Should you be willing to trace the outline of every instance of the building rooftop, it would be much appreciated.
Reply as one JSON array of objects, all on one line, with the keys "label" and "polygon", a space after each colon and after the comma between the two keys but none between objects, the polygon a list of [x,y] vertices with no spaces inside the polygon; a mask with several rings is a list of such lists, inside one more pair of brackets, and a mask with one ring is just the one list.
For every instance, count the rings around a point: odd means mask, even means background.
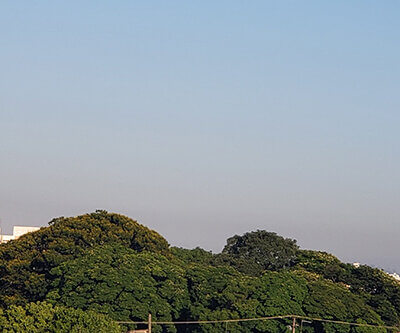
[{"label": "building rooftop", "polygon": [[11,240],[17,239],[21,236],[27,233],[36,231],[40,229],[39,227],[25,226],[14,226],[13,229],[13,234],[11,235],[6,235],[0,234],[0,243],[5,243]]}]

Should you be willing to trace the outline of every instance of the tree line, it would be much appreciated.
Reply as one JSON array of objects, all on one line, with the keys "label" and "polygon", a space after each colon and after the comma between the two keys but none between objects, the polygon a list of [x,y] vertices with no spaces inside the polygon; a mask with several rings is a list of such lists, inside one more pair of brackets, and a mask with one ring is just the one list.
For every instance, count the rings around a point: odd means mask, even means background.
[{"label": "tree line", "polygon": [[[61,217],[50,221],[49,226],[0,246],[0,327],[3,332],[123,332],[134,325],[117,325],[116,321],[146,321],[149,312],[155,321],[179,321],[251,318],[290,314],[377,325],[400,325],[400,284],[381,270],[366,266],[354,267],[327,253],[300,249],[295,241],[264,230],[258,230],[229,238],[221,253],[213,253],[200,248],[188,249],[173,247],[158,233],[125,216],[104,211],[67,218]],[[229,323],[229,332],[286,332],[290,321],[283,320]],[[385,332],[381,329],[345,326],[328,323],[312,322],[304,325],[303,332]],[[221,324],[193,325],[156,325],[153,332],[221,332],[228,328]]]}]

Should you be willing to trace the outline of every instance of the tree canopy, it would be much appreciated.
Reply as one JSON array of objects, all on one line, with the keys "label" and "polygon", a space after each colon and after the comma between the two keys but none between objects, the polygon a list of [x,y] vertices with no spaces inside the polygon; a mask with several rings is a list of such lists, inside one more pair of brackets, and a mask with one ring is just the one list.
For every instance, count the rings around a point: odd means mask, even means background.
[{"label": "tree canopy", "polygon": [[[69,218],[62,217],[52,220],[49,226],[0,246],[0,329],[5,332],[43,332],[44,322],[51,322],[46,332],[115,332],[135,326],[117,326],[114,321],[146,321],[149,312],[158,321],[180,321],[255,318],[279,315],[301,315],[376,325],[400,325],[400,284],[380,270],[365,266],[356,268],[325,252],[300,250],[295,240],[284,238],[272,232],[260,230],[229,238],[222,252],[215,254],[198,247],[194,249],[170,248],[166,240],[157,233],[122,215],[98,211],[90,214]],[[228,331],[234,333],[243,332],[286,332],[291,323],[288,319],[266,321],[249,321],[240,323],[183,325],[155,325],[153,332],[199,333]],[[334,332],[342,333],[367,332],[383,332],[372,328],[355,327],[315,321],[304,326],[303,332],[313,333]]]},{"label": "tree canopy", "polygon": [[170,321],[179,319],[183,308],[187,306],[189,298],[184,268],[172,263],[161,254],[146,252],[139,253],[119,244],[98,247],[90,250],[84,255],[76,259],[65,262],[50,271],[53,281],[51,288],[46,297],[47,302],[107,314],[115,320],[124,321],[142,321],[147,320],[148,313],[152,313],[154,320]]},{"label": "tree canopy", "polygon": [[58,306],[54,307],[50,304],[43,302],[29,303],[24,306],[17,306],[13,305],[4,311],[0,310],[0,328],[3,333],[41,333],[45,332],[52,333],[76,333],[87,332],[118,333],[123,332],[122,327],[112,321],[108,316],[90,311],[85,311],[78,309],[62,307]]},{"label": "tree canopy", "polygon": [[137,251],[150,251],[169,255],[169,246],[167,242],[162,236],[131,219],[122,215],[108,213],[104,211],[96,211],[95,213],[69,218],[57,218],[50,221],[50,227],[42,228],[38,231],[24,235],[17,240],[0,245],[0,304],[6,305],[15,304],[23,304],[27,301],[35,302],[44,298],[49,286],[49,274],[50,270],[64,262],[82,255],[86,250],[98,245],[113,243],[118,243]]},{"label": "tree canopy", "polygon": [[236,235],[228,239],[227,243],[222,252],[222,260],[224,258],[239,270],[246,273],[260,272],[266,270],[277,270],[290,267],[295,264],[297,255],[298,247],[295,240],[281,237],[275,233],[262,230],[246,233],[242,236]]}]

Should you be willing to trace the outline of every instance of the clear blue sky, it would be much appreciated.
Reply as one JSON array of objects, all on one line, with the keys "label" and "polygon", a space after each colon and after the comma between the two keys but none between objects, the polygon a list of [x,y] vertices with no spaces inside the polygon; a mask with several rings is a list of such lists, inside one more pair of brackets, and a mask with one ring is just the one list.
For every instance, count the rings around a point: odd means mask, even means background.
[{"label": "clear blue sky", "polygon": [[78,215],[98,208],[124,213],[159,231],[174,245],[220,250],[230,235],[264,228],[297,239],[302,247],[330,251],[346,261],[357,261],[399,271],[400,209],[400,26],[398,1],[231,1],[2,1],[0,5],[0,217],[3,230],[10,233],[12,225],[45,225],[52,217]]}]

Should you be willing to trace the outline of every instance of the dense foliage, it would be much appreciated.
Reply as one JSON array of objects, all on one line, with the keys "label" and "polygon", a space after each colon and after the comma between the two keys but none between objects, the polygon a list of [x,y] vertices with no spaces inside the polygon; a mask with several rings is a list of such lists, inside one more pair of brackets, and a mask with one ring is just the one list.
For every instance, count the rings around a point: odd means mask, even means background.
[{"label": "dense foliage", "polygon": [[43,302],[39,303],[28,303],[25,307],[12,305],[6,311],[1,311],[0,322],[0,328],[3,333],[24,333],[28,332],[33,333],[41,333],[45,332],[52,333],[72,333],[91,332],[114,333],[121,333],[122,329],[119,325],[115,323],[107,316],[90,311],[84,311],[80,309],[67,308],[58,306],[54,307],[50,304]]},{"label": "dense foliage", "polygon": [[139,253],[131,249],[118,245],[98,247],[87,252],[84,256],[65,262],[51,271],[53,278],[53,284],[46,298],[49,302],[96,312],[107,314],[115,320],[126,321],[138,321],[145,320],[151,311],[154,320],[170,321],[179,319],[180,314],[187,305],[189,298],[185,276],[185,272],[183,268],[171,262],[165,257],[156,253],[145,252]]},{"label": "dense foliage", "polygon": [[169,254],[168,242],[157,233],[124,216],[116,214],[110,214],[104,211],[98,211],[94,213],[71,218],[58,218],[51,221],[49,227],[43,228],[36,232],[27,234],[16,240],[0,246],[0,302],[3,306],[13,304],[23,304],[28,301],[35,302],[44,298],[49,288],[49,273],[51,269],[82,254],[87,250],[95,246],[110,243],[118,243],[138,251],[144,250]]},{"label": "dense foliage", "polygon": [[[91,214],[70,218],[58,218],[50,222],[50,226],[0,246],[0,328],[5,332],[80,332],[117,332],[135,327],[131,325],[119,326],[114,321],[146,321],[149,312],[155,321],[175,321],[212,320],[263,317],[292,314],[377,325],[399,325],[400,303],[400,284],[380,270],[365,266],[357,268],[342,262],[332,255],[321,252],[300,250],[295,241],[261,230],[229,238],[222,253],[214,254],[199,248],[192,249],[169,248],[167,241],[155,232],[122,215],[98,211]],[[240,323],[183,325],[154,325],[153,332],[287,332],[291,319],[249,321]],[[304,323],[303,332],[349,332],[385,332],[381,329],[366,328],[313,321]]]},{"label": "dense foliage", "polygon": [[381,317],[387,325],[396,325],[400,323],[400,283],[381,270],[364,265],[357,267],[349,264],[345,264],[331,254],[315,251],[303,251],[299,252],[297,266],[318,274],[324,278],[348,286],[351,292],[360,296],[364,299],[366,304],[370,305]]},{"label": "dense foliage", "polygon": [[275,233],[261,230],[254,232],[248,232],[241,236],[236,235],[228,239],[227,243],[222,252],[222,257],[239,270],[245,273],[259,273],[268,270],[277,270],[287,268],[293,266],[296,260],[298,248],[295,240],[283,238]]}]

